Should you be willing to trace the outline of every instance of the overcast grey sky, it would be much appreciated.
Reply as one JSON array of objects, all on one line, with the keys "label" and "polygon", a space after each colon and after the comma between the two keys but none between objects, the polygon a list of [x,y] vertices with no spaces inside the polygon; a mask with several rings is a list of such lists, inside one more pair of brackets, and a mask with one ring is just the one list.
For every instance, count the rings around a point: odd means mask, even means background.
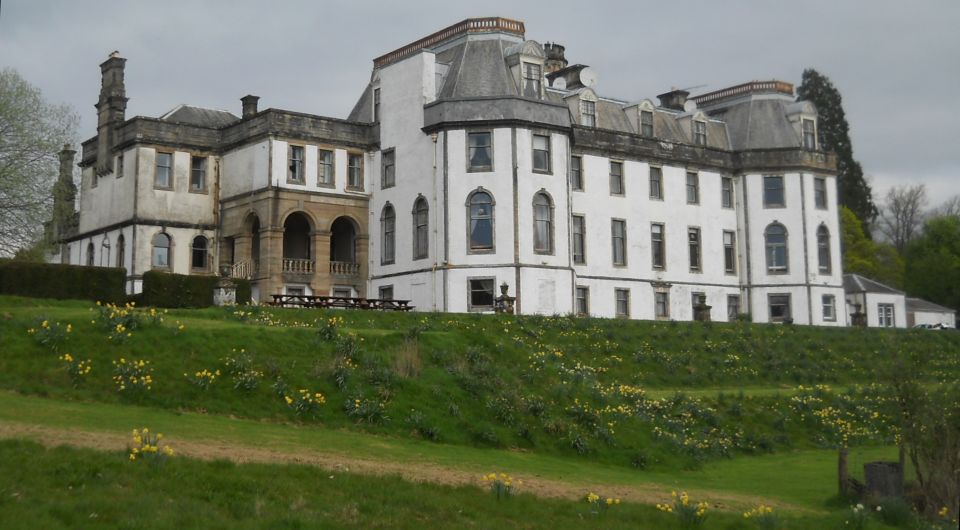
[{"label": "overcast grey sky", "polygon": [[803,68],[813,67],[829,77],[842,93],[856,156],[871,179],[878,199],[892,184],[926,182],[934,203],[960,192],[960,100],[955,93],[960,83],[960,0],[900,1],[877,0],[621,1],[478,1],[210,0],[206,1],[2,0],[0,7],[0,67],[13,67],[51,101],[71,104],[81,115],[81,138],[95,134],[100,62],[114,49],[127,59],[128,115],[158,116],[182,102],[240,112],[239,98],[249,93],[261,96],[261,108],[271,107],[345,118],[370,77],[373,58],[468,17],[502,16],[525,21],[528,39],[565,44],[569,61],[591,65],[598,72],[600,94],[627,100],[649,99],[673,87],[703,86],[695,94],[751,80],[776,78],[799,84]]}]

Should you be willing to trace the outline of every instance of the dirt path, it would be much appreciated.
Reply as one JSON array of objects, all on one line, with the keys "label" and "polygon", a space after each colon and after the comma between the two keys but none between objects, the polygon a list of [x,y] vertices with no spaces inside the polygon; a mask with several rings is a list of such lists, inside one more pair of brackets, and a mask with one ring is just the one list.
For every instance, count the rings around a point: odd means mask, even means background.
[{"label": "dirt path", "polygon": [[[222,440],[182,440],[167,436],[166,440],[175,450],[177,455],[204,460],[227,459],[237,463],[296,464],[315,466],[334,476],[340,472],[379,476],[387,475],[398,476],[408,481],[432,483],[451,486],[481,485],[480,477],[476,473],[425,462],[411,463],[389,461],[386,454],[383,460],[361,459],[342,454],[307,450],[283,451],[232,443]],[[566,482],[530,475],[513,476],[523,482],[520,491],[541,497],[575,500],[582,499],[587,491],[597,492],[605,496],[618,497],[627,502],[653,504],[669,500],[669,493],[659,484],[625,486]],[[108,451],[126,451],[130,442],[129,436],[108,432],[68,430],[18,422],[0,421],[0,439],[30,439],[47,447],[68,446]],[[733,510],[762,503],[795,512],[814,513],[810,509],[760,497],[709,490],[690,490],[691,496],[708,499],[716,510]]]}]

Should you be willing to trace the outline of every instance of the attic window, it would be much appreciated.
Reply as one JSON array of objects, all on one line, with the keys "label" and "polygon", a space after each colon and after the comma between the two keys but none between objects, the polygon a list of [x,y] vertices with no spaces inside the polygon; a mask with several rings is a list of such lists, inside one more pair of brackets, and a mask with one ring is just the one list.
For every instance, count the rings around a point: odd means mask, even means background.
[{"label": "attic window", "polygon": [[640,111],[640,115],[641,135],[645,137],[654,137],[653,116],[653,112],[649,111]]},{"label": "attic window", "polygon": [[596,102],[583,100],[581,103],[581,125],[591,127],[596,127]]},{"label": "attic window", "polygon": [[540,99],[542,78],[542,68],[539,64],[529,63],[523,63],[523,96]]},{"label": "attic window", "polygon": [[814,120],[808,119],[802,119],[803,148],[809,150],[816,150],[816,145],[815,124]]},{"label": "attic window", "polygon": [[706,123],[702,121],[693,121],[694,128],[693,137],[695,145],[707,145],[707,138]]}]

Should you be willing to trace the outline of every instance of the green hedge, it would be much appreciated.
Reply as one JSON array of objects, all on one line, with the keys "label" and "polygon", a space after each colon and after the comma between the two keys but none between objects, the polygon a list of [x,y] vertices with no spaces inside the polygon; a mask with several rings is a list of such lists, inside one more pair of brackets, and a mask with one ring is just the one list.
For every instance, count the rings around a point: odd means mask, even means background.
[{"label": "green hedge", "polygon": [[215,276],[181,275],[154,271],[148,271],[143,274],[142,300],[144,305],[149,306],[174,308],[179,307],[207,307],[213,305],[213,294],[219,278]]},{"label": "green hedge", "polygon": [[43,298],[68,299],[78,299],[120,303],[125,300],[125,289],[126,271],[121,268],[96,267],[29,262],[12,260],[0,260],[0,293],[4,294]]}]

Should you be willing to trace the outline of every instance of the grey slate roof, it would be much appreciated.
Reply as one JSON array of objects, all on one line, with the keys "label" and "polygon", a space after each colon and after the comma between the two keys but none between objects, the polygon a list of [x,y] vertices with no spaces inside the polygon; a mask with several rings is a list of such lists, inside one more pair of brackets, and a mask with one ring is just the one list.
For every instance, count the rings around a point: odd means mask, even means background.
[{"label": "grey slate roof", "polygon": [[886,285],[854,273],[849,273],[843,275],[843,284],[845,293],[867,293],[890,294],[903,295],[904,293]]},{"label": "grey slate roof", "polygon": [[373,87],[368,84],[364,91],[347,118],[350,121],[364,122],[368,123],[373,121],[372,96]]},{"label": "grey slate roof", "polygon": [[906,310],[909,312],[925,312],[948,313],[956,313],[955,309],[951,309],[922,299],[907,297],[906,300]]},{"label": "grey slate roof", "polygon": [[182,123],[204,127],[219,128],[231,124],[240,120],[240,118],[227,111],[218,110],[192,106],[188,105],[180,105],[160,117],[161,120],[176,123]]},{"label": "grey slate roof", "polygon": [[793,102],[779,99],[759,99],[752,98],[741,103],[717,109],[704,109],[712,117],[726,122],[730,137],[731,149],[740,150],[800,147],[801,139],[787,118],[787,105]]}]

